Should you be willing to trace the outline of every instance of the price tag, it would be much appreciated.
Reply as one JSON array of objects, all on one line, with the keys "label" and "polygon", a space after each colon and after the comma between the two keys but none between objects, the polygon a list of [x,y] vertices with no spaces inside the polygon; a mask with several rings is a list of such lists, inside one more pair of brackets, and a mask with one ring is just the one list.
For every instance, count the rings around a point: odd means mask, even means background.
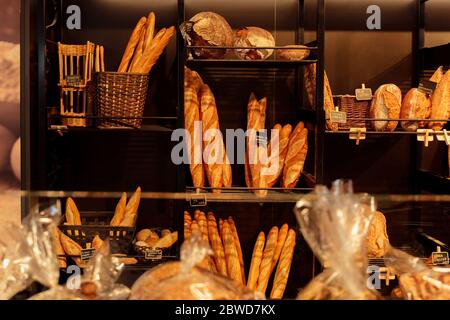
[{"label": "price tag", "polygon": [[207,204],[206,194],[196,194],[196,195],[192,195],[190,199],[189,199],[191,208],[192,207],[200,207],[208,205]]},{"label": "price tag", "polygon": [[364,83],[363,85],[362,83],[362,88],[359,88],[355,90],[355,94],[357,102],[358,101],[368,101],[372,100],[373,96],[372,89],[370,88],[366,88]]},{"label": "price tag", "polygon": [[449,260],[449,253],[447,252],[433,252],[432,255],[432,264],[435,265],[447,265],[450,263]]},{"label": "price tag", "polygon": [[337,111],[332,111],[330,114],[330,121],[334,123],[338,123],[345,124],[347,121],[346,114],[345,112]]},{"label": "price tag", "polygon": [[74,87],[78,87],[80,85],[81,79],[80,75],[68,75],[66,79],[66,82],[67,86]]},{"label": "price tag", "polygon": [[436,89],[437,83],[426,79],[422,80],[421,80],[419,84],[418,90],[429,95],[432,95],[435,89]]},{"label": "price tag", "polygon": [[147,249],[149,250],[145,250],[144,257],[145,260],[161,260],[162,258],[162,250],[160,249]]},{"label": "price tag", "polygon": [[81,252],[81,260],[84,261],[89,261],[95,254],[95,250],[94,248],[90,248],[88,249],[82,249]]}]

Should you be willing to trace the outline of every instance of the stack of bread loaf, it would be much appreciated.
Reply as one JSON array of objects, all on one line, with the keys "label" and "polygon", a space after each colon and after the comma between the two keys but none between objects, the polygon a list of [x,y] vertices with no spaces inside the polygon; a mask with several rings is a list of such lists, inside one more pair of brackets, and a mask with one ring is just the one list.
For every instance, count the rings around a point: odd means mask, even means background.
[{"label": "stack of bread loaf", "polygon": [[[227,188],[232,186],[232,174],[230,162],[227,156],[224,143],[220,131],[219,120],[215,98],[209,86],[205,84],[197,72],[185,68],[185,95],[184,95],[185,107],[184,111],[185,117],[185,128],[189,133],[190,139],[188,149],[188,156],[193,183],[194,187],[199,188],[205,187],[205,171],[210,187],[218,189],[213,189],[213,192],[220,192],[220,188]],[[205,140],[202,144],[201,135]],[[214,132],[212,137],[210,132]]]},{"label": "stack of bread loaf", "polygon": [[139,247],[146,248],[154,248],[163,249],[170,248],[174,244],[175,244],[178,239],[178,232],[176,231],[172,232],[172,231],[168,229],[164,229],[158,232],[154,229],[150,229],[146,228],[148,229],[143,229],[139,231],[136,235],[135,239],[136,241],[135,245]]},{"label": "stack of bread loaf", "polygon": [[271,275],[276,268],[275,275],[272,289],[270,293],[270,299],[282,299],[288,278],[296,241],[296,233],[285,224],[281,228],[273,227],[268,234],[266,242],[264,232],[260,232],[256,241],[253,253],[247,281],[245,276],[244,259],[236,226],[232,217],[217,220],[213,212],[206,214],[196,209],[193,220],[188,212],[184,212],[184,238],[189,239],[194,232],[200,233],[203,240],[208,241],[213,251],[213,257],[205,259],[200,265],[204,268],[227,277],[243,285],[247,285],[249,289],[258,291],[265,295]]},{"label": "stack of bread loaf", "polygon": [[151,11],[147,17],[141,17],[132,33],[127,45],[119,67],[117,72],[145,73],[149,73],[155,64],[169,42],[171,38],[175,33],[175,27],[163,28],[154,36],[155,26],[155,14]]},{"label": "stack of bread loaf", "polygon": [[429,128],[435,130],[441,130],[446,122],[438,121],[422,121],[425,120],[447,120],[450,114],[450,72],[444,73],[442,67],[439,67],[429,80],[436,83],[436,88],[431,95],[428,94],[416,88],[410,89],[402,99],[402,94],[400,88],[393,84],[385,84],[379,87],[376,91],[373,98],[370,110],[370,116],[374,119],[380,119],[380,121],[374,121],[373,126],[376,131],[394,131],[397,127],[398,119],[401,119],[401,127],[406,131],[415,131],[420,128]]},{"label": "stack of bread loaf", "polygon": [[[135,225],[140,201],[141,188],[139,186],[127,203],[127,194],[124,192],[116,207],[114,215],[110,223],[110,226],[114,226],[131,227]],[[65,255],[71,256],[75,263],[81,267],[85,267],[85,262],[80,259],[82,250],[88,248],[84,248],[69,236],[73,234],[69,230],[67,235],[61,232],[59,228],[56,228],[54,238],[56,254],[57,252],[59,266],[62,268],[67,268],[67,261]],[[66,202],[66,210],[65,214],[66,220],[65,225],[81,226],[81,217],[78,209],[73,199],[69,197]],[[98,234],[96,235],[88,246],[91,248],[98,250],[103,245],[103,241]],[[122,263],[131,264],[137,263],[137,260],[133,258],[125,258],[122,254],[118,254]],[[77,236],[79,231],[74,230],[74,235]]]},{"label": "stack of bread loaf", "polygon": [[[305,127],[303,122],[299,122],[293,131],[290,124],[283,126],[277,123],[272,130],[272,139],[268,146],[257,139],[256,133],[265,128],[266,103],[266,97],[258,101],[252,92],[248,104],[247,130],[248,134],[246,144],[245,179],[248,188],[260,196],[265,196],[267,193],[267,188],[273,187],[281,176],[281,186],[286,189],[295,187],[303,170],[308,148],[308,131]],[[274,134],[278,135],[278,139],[274,139]]]}]

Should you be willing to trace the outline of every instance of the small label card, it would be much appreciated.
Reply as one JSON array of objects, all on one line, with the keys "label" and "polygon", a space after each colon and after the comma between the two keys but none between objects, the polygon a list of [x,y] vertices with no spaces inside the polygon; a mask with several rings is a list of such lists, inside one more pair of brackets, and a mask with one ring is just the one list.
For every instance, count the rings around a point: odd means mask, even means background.
[{"label": "small label card", "polygon": [[84,261],[89,261],[95,254],[95,250],[94,248],[90,248],[88,249],[82,249],[81,252],[81,260]]},{"label": "small label card", "polygon": [[206,195],[204,194],[196,194],[191,196],[189,200],[191,208],[192,207],[199,207],[206,206],[207,204]]},{"label": "small label card", "polygon": [[447,252],[433,252],[432,255],[432,264],[435,265],[448,265],[449,263],[449,253]]},{"label": "small label card", "polygon": [[161,260],[162,258],[162,250],[160,249],[148,249],[150,250],[145,250],[144,257],[145,260]]},{"label": "small label card", "polygon": [[419,85],[418,90],[429,95],[432,95],[435,89],[436,89],[437,83],[426,79],[424,79],[420,81]]},{"label": "small label card", "polygon": [[66,82],[67,86],[72,87],[78,87],[80,85],[81,79],[80,75],[68,75],[66,78]]},{"label": "small label card", "polygon": [[330,114],[330,121],[334,123],[338,123],[345,124],[347,121],[346,112],[336,111],[332,111]]},{"label": "small label card", "polygon": [[364,83],[363,85],[362,83],[362,88],[355,89],[355,94],[357,102],[358,101],[368,101],[372,100],[373,96],[372,89],[370,88],[366,88]]}]

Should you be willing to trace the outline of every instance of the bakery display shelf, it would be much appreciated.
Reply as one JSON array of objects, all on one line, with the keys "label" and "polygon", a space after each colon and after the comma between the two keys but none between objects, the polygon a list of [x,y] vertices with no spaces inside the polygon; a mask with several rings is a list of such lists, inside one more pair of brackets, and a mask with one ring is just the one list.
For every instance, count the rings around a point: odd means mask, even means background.
[{"label": "bakery display shelf", "polygon": [[293,68],[297,67],[301,65],[313,64],[319,62],[316,59],[310,60],[288,61],[290,60],[250,60],[228,59],[186,59],[186,65],[190,68],[226,67],[249,68],[247,67],[263,68],[270,68],[274,69],[285,68]]},{"label": "bakery display shelf", "polygon": [[171,132],[174,130],[167,126],[158,125],[152,124],[144,124],[140,128],[122,127],[106,127],[108,128],[100,127],[70,127],[62,125],[52,125],[48,127],[48,131],[57,133],[61,135],[67,133],[72,133],[95,132],[105,132],[103,133],[110,132]]},{"label": "bakery display shelf", "polygon": [[[416,135],[419,133],[415,131],[412,132],[408,131],[401,131],[400,129],[396,131],[378,131],[370,130],[362,132],[363,134],[380,135]],[[347,135],[351,133],[351,134],[355,134],[358,132],[353,132],[349,130],[340,130],[336,131],[330,130],[326,130],[325,133],[330,134],[345,134]],[[445,131],[434,131],[430,130],[428,133],[430,134],[428,135],[443,135]]]},{"label": "bakery display shelf", "polygon": [[420,189],[425,191],[432,192],[438,194],[450,194],[450,178],[442,176],[432,172],[424,170],[418,170],[416,174],[417,174],[418,183],[420,187]]}]

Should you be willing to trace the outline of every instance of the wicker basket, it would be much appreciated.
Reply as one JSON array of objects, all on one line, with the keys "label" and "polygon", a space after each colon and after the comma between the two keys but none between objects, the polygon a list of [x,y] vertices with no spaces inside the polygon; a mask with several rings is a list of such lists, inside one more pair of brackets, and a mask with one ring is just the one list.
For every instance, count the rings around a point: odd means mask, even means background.
[{"label": "wicker basket", "polygon": [[344,124],[339,124],[339,130],[348,130],[351,128],[360,128],[367,127],[366,121],[363,119],[369,118],[369,113],[371,101],[357,101],[355,96],[349,95],[337,96],[337,106],[339,106],[339,111],[346,112],[348,121]]},{"label": "wicker basket", "polygon": [[98,127],[107,127],[140,128],[142,122],[142,118],[147,94],[149,78],[148,74],[125,73],[111,72],[101,72],[97,74],[97,86],[96,95],[99,120]]}]

